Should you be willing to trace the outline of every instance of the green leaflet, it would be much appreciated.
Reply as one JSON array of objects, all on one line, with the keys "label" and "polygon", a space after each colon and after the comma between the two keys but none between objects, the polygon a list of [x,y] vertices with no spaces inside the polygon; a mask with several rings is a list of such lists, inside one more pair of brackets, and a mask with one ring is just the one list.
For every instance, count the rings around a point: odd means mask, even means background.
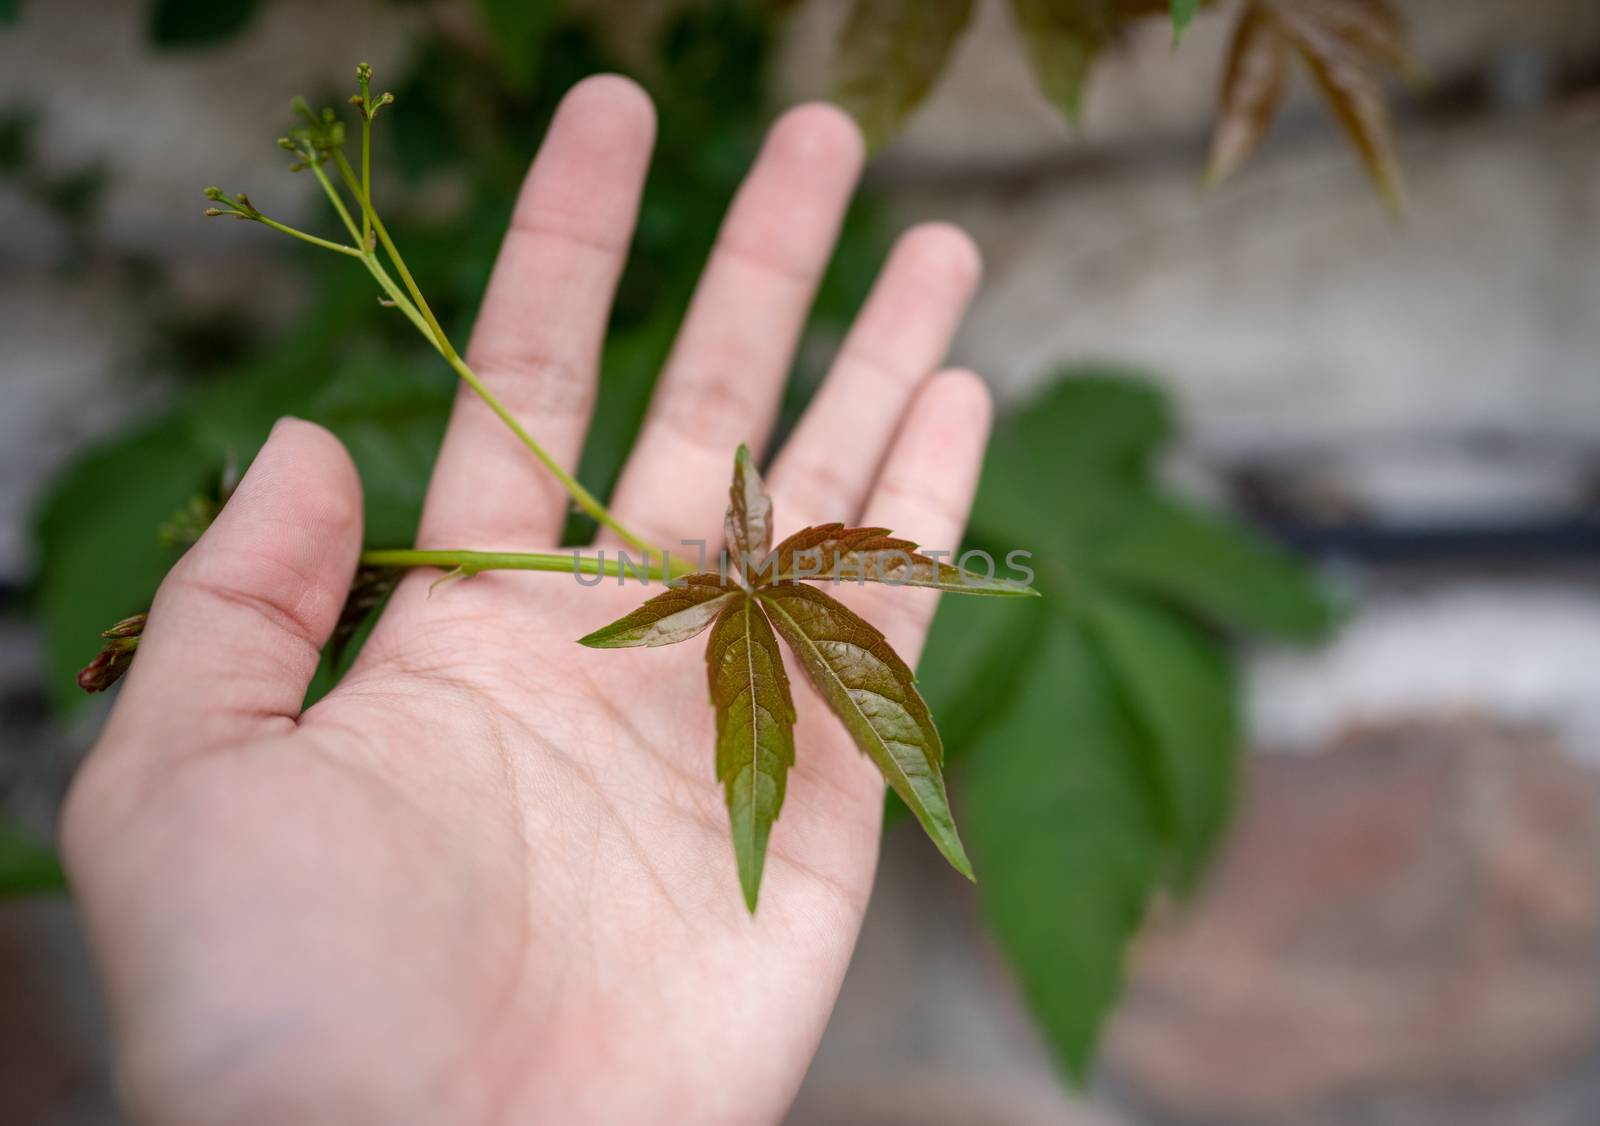
[{"label": "green leaflet", "polygon": [[1012,0],[1013,14],[1036,79],[1045,95],[1075,124],[1081,119],[1084,89],[1096,54],[1112,33],[1114,26],[1109,6],[1103,3],[1087,3],[1082,0]]},{"label": "green leaflet", "polygon": [[972,0],[856,0],[838,40],[835,79],[835,98],[857,118],[870,147],[880,147],[926,96],[949,57],[972,12]]},{"label": "green leaflet", "polygon": [[630,614],[579,639],[579,643],[593,648],[652,647],[673,644],[693,638],[710,626],[720,613],[745,595],[736,588],[726,586],[717,574],[702,573],[686,576],[675,586],[649,600]]},{"label": "green leaflet", "polygon": [[[951,864],[972,880],[972,869],[953,822],[942,776],[942,743],[912,674],[878,630],[821,591],[789,579],[778,582],[775,568],[781,557],[794,561],[793,544],[855,544],[868,567],[877,551],[914,552],[915,544],[889,538],[885,529],[845,529],[838,524],[803,529],[770,554],[772,503],[746,449],[739,447],[725,522],[729,546],[740,560],[762,559],[738,586],[714,574],[695,575],[621,619],[582,638],[581,643],[596,648],[670,644],[693,637],[714,622],[707,650],[708,675],[717,728],[717,777],[724,785],[739,876],[747,907],[755,911],[770,831],[784,799],[787,770],[794,764],[794,708],[773,627],[784,637],[827,703],[920,821]],[[938,585],[942,578],[935,565],[923,585]],[[880,563],[877,581],[892,581],[888,568]],[[900,570],[916,566],[902,560]]]},{"label": "green leaflet", "polygon": [[808,580],[838,583],[882,583],[888,585],[929,588],[958,593],[996,596],[1037,596],[1038,592],[1025,584],[963,569],[919,553],[917,543],[889,536],[887,528],[851,528],[835,523],[808,527],[785,539],[775,550],[770,564],[759,578],[760,585]]},{"label": "green leaflet", "polygon": [[749,911],[755,912],[771,823],[778,817],[784,799],[786,774],[794,762],[793,726],[796,716],[774,631],[756,600],[741,591],[719,614],[711,632],[706,655],[711,699],[716,712],[717,744],[716,759],[717,777],[724,785],[740,882]]},{"label": "green leaflet", "polygon": [[763,564],[772,547],[773,531],[772,519],[773,505],[753,464],[747,447],[741,444],[736,455],[733,479],[730,489],[730,502],[725,519],[727,548],[734,562],[749,581],[756,581],[755,577],[747,573],[747,563],[757,567]]},{"label": "green leaflet", "polygon": [[767,608],[772,623],[799,660],[822,697],[843,722],[860,749],[871,758],[952,866],[972,880],[974,874],[951,815],[942,772],[943,747],[926,705],[915,686],[913,674],[874,627],[821,591],[803,584],[763,588],[755,597]]},{"label": "green leaflet", "polygon": [[1339,617],[1325,592],[1288,553],[1250,530],[1151,491],[1142,490],[1119,498],[1119,517],[1096,550],[1095,571],[1107,580],[1170,600],[1215,625],[1305,641],[1324,636]]},{"label": "green leaflet", "polygon": [[1021,989],[1069,1074],[1082,1081],[1091,1062],[1098,1029],[1122,987],[1125,948],[1137,929],[1164,861],[1142,778],[1127,749],[1138,736],[1111,679],[1081,630],[1065,626],[1052,632],[1037,653],[1006,715],[988,731],[966,770],[966,817],[982,879],[981,909],[1018,978]]},{"label": "green leaflet", "polygon": [[1086,627],[1134,723],[1152,778],[1160,816],[1174,844],[1171,867],[1179,886],[1189,886],[1201,870],[1232,809],[1237,778],[1236,757],[1240,734],[1237,681],[1234,668],[1219,640],[1204,627],[1139,599],[1105,592],[1086,610]]}]

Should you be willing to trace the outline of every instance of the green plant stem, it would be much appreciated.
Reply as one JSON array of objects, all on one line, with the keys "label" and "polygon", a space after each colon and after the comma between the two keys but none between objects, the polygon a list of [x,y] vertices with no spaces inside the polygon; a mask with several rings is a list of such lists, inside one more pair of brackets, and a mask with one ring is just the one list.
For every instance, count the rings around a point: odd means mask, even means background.
[{"label": "green plant stem", "polygon": [[355,247],[334,242],[285,225],[264,215],[257,214],[256,220],[264,225],[318,247],[353,257],[362,257],[362,251]]},{"label": "green plant stem", "polygon": [[[574,552],[564,553],[507,553],[455,550],[376,549],[363,552],[360,557],[361,565],[389,567],[435,567],[471,575],[492,570],[509,570],[638,577],[638,567],[630,565],[625,573],[620,559],[606,559]],[[650,581],[660,581],[685,573],[675,562],[670,571],[653,561],[646,564],[646,573]]]},{"label": "green plant stem", "polygon": [[333,149],[332,156],[346,184],[362,208],[364,223],[369,223],[385,250],[417,308],[431,328],[447,358],[455,354],[454,349],[426,301],[377,212],[369,195],[357,181],[353,170],[341,150]]},{"label": "green plant stem", "polygon": [[365,250],[367,241],[356,226],[349,212],[337,190],[317,161],[308,158],[307,163],[351,236]]},{"label": "green plant stem", "polygon": [[[333,157],[349,190],[357,196],[365,221],[369,223],[412,298],[410,309],[380,264],[369,260],[368,267],[394,302],[406,312],[431,341],[448,364],[561,484],[579,508],[647,558],[666,558],[667,553],[630,531],[585,487],[553,457],[542,446],[456,352],[426,302],[375,209],[343,154],[335,149]],[[331,183],[319,168],[313,165],[331,198],[338,198]],[[341,211],[354,235],[354,225],[340,203]]]},{"label": "green plant stem", "polygon": [[[371,139],[370,94],[363,82],[363,96],[367,104],[363,105],[362,120],[361,198],[370,200],[370,151]],[[362,228],[363,240],[361,244],[364,248],[371,231],[370,220],[364,207]]]},{"label": "green plant stem", "polygon": [[414,306],[377,259],[376,255],[369,251],[360,255],[362,262],[394,305],[406,316],[429,343],[444,357],[444,351],[433,336],[428,326]]}]

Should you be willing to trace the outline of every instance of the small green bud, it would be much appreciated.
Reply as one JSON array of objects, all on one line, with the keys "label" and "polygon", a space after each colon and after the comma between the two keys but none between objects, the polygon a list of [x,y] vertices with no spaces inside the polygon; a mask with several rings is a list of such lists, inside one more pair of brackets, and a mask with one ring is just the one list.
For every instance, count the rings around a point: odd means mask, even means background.
[{"label": "small green bud", "polygon": [[203,189],[203,194],[205,198],[217,201],[225,201],[225,195],[219,187],[213,186],[209,186]]},{"label": "small green bud", "polygon": [[108,629],[102,632],[101,637],[107,639],[120,639],[138,637],[142,635],[148,615],[142,613],[131,616],[120,621]]},{"label": "small green bud", "polygon": [[372,76],[372,69],[369,63],[365,62],[361,62],[358,66],[356,72],[357,78],[359,82],[369,82]]},{"label": "small green bud", "polygon": [[298,149],[295,143],[289,137],[286,136],[277,138],[277,145],[282,149],[289,152],[298,153]]},{"label": "small green bud", "polygon": [[146,615],[140,614],[121,621],[102,633],[105,644],[92,662],[78,674],[77,682],[84,691],[92,693],[107,690],[131,667],[146,621]]},{"label": "small green bud", "polygon": [[231,212],[227,212],[219,208],[213,207],[209,207],[203,210],[203,215],[207,217],[218,217],[225,214],[231,214]]},{"label": "small green bud", "polygon": [[365,103],[365,99],[362,94],[359,93],[350,95],[348,101],[350,105],[358,107],[364,107]]}]

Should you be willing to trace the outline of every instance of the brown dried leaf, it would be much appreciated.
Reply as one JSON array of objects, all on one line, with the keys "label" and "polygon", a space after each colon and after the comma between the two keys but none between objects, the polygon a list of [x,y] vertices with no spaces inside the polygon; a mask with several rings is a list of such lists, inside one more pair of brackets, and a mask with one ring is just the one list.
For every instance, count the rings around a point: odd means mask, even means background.
[{"label": "brown dried leaf", "polygon": [[1243,163],[1267,129],[1282,97],[1286,48],[1300,54],[1391,211],[1403,213],[1403,183],[1393,141],[1385,87],[1386,76],[1396,72],[1414,75],[1418,72],[1407,51],[1404,23],[1388,0],[1251,0],[1243,11],[1232,43],[1207,181],[1217,183]]},{"label": "brown dried leaf", "polygon": [[1397,215],[1404,211],[1403,183],[1394,147],[1384,82],[1387,72],[1406,66],[1401,20],[1384,0],[1274,0],[1281,27],[1300,53],[1337,118],[1357,150],[1386,204]]},{"label": "brown dried leaf", "polygon": [[1285,93],[1290,49],[1288,40],[1263,4],[1249,4],[1241,16],[1230,46],[1206,179],[1209,184],[1220,183],[1247,160],[1269,128]]}]

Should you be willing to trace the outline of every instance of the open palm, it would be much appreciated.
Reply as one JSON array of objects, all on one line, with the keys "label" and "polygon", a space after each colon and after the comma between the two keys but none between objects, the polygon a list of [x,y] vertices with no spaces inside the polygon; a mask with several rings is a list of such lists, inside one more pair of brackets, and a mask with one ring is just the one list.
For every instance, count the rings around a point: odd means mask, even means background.
[{"label": "open palm", "polygon": [[[360,486],[347,455],[326,431],[291,420],[278,426],[226,510],[163,584],[122,698],[68,799],[63,846],[110,1002],[123,1089],[137,1117],[152,1122],[760,1122],[782,1116],[816,1047],[856,939],[876,865],[883,782],[803,681],[795,681],[798,759],[772,839],[759,912],[751,918],[738,890],[699,647],[595,653],[572,641],[635,607],[649,591],[549,574],[487,573],[428,594],[437,572],[415,572],[401,585],[347,679],[304,715],[299,704],[350,581],[360,543]],[[763,447],[796,340],[862,159],[859,136],[837,110],[807,105],[780,120],[730,211],[611,506],[621,521],[663,545],[702,539],[717,549],[733,449]],[[959,231],[926,225],[901,239],[819,395],[768,476],[781,535],[812,522],[865,520],[942,549],[960,538],[990,413],[982,384],[968,373],[936,372],[978,276],[977,255]],[[654,123],[647,98],[624,79],[585,81],[566,98],[524,187],[473,337],[471,364],[558,459],[575,465],[591,410],[602,336],[637,208]],[[564,493],[470,393],[458,401],[428,495],[420,547],[549,551],[567,510]],[[912,660],[933,610],[932,591],[843,591]]]}]

